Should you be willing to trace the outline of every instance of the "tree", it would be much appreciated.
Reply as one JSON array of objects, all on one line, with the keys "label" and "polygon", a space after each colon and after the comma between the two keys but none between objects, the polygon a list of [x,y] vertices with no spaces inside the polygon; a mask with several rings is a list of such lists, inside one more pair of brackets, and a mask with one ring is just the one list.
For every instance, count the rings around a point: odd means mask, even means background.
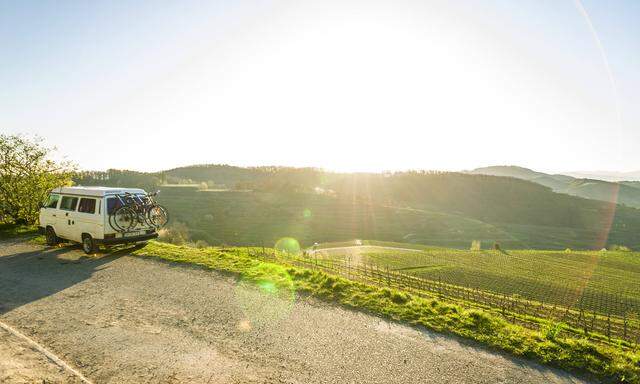
[{"label": "tree", "polygon": [[76,168],[72,163],[65,161],[58,162],[51,159],[50,155],[55,149],[46,147],[41,138],[18,135],[0,135],[0,223],[31,224],[36,222],[40,205],[43,203],[49,191],[54,188],[71,184],[71,177]]}]

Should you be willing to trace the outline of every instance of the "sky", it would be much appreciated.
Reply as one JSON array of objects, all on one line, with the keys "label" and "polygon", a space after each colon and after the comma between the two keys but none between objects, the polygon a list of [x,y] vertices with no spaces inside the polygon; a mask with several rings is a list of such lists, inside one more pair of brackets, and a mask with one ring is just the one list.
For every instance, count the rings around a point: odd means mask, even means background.
[{"label": "sky", "polygon": [[76,162],[82,169],[100,170],[118,168],[152,171],[193,164],[218,163],[246,166],[261,165],[313,166],[340,171],[373,171],[415,169],[465,170],[483,166],[513,164],[548,172],[591,170],[628,171],[640,170],[640,22],[640,1],[548,0],[431,1],[427,0],[151,1],[0,1],[0,133],[38,135],[57,150],[57,156]]}]

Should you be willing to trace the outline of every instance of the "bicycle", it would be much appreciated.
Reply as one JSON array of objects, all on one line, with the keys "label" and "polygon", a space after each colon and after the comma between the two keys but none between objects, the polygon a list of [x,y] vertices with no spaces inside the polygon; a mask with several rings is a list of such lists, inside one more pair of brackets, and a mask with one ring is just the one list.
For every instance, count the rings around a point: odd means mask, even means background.
[{"label": "bicycle", "polygon": [[168,223],[169,218],[169,214],[167,210],[161,205],[156,202],[155,197],[160,193],[157,191],[151,194],[147,194],[145,197],[147,200],[147,204],[145,212],[145,218],[147,223],[151,226],[155,228],[160,228],[164,226]]},{"label": "bicycle", "polygon": [[158,229],[166,225],[169,219],[168,211],[154,200],[158,192],[141,196],[125,192],[124,195],[114,195],[118,198],[120,205],[109,217],[109,222],[112,227],[120,232],[125,232],[135,228],[138,224],[142,225],[146,224],[156,229]]}]

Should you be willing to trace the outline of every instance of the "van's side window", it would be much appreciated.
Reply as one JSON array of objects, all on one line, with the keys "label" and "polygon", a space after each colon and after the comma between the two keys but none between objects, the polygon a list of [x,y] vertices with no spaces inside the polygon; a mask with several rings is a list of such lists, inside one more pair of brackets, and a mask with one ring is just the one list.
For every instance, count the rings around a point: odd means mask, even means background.
[{"label": "van's side window", "polygon": [[48,199],[45,205],[45,208],[57,208],[58,202],[60,199],[60,195],[56,195],[53,194],[49,195]]},{"label": "van's side window", "polygon": [[96,204],[96,200],[95,199],[87,198],[81,198],[78,207],[78,212],[93,214],[95,213]]},{"label": "van's side window", "polygon": [[78,200],[78,198],[76,197],[67,196],[63,196],[61,200],[60,207],[61,210],[74,211],[75,211]]},{"label": "van's side window", "polygon": [[107,200],[107,213],[108,215],[112,215],[114,211],[118,208],[122,206],[121,200],[115,197],[109,197]]}]

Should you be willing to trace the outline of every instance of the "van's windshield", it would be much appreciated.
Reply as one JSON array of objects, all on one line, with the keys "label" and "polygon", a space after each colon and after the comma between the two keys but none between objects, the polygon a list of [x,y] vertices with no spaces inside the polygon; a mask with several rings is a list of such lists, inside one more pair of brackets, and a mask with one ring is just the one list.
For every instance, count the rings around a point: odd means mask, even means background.
[{"label": "van's windshield", "polygon": [[60,195],[54,194],[52,194],[48,196],[48,200],[46,202],[44,206],[46,208],[57,208],[57,205],[60,198]]}]

